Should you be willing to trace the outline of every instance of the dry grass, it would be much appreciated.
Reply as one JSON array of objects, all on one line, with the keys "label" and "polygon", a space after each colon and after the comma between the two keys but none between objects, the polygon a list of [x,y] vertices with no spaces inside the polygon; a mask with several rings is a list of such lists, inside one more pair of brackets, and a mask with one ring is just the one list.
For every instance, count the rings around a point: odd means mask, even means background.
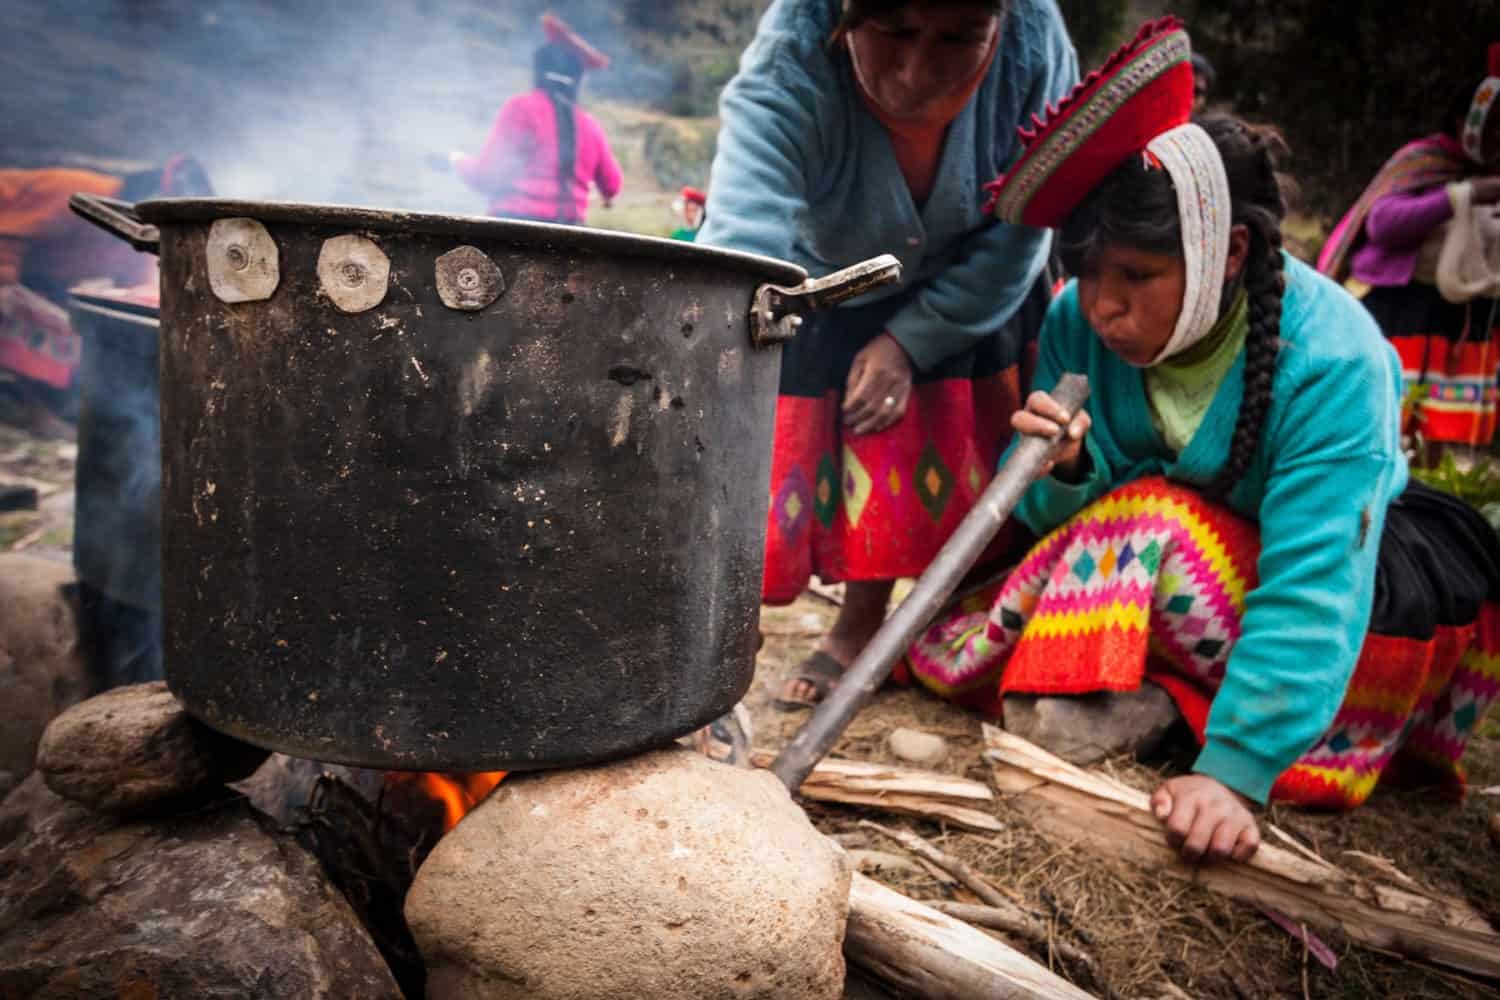
[{"label": "dry grass", "polygon": [[[1008,826],[1002,834],[983,835],[885,815],[880,822],[913,830],[980,870],[1018,901],[1050,917],[1056,935],[1094,953],[1101,971],[1100,983],[1053,961],[1056,971],[1097,995],[1148,998],[1186,995],[1197,998],[1326,997],[1466,998],[1500,996],[1496,989],[1399,958],[1356,947],[1332,934],[1323,939],[1340,957],[1337,971],[1328,971],[1306,954],[1303,945],[1253,909],[1164,876],[1148,874],[1039,833],[1001,802],[995,812]],[[1378,792],[1369,804],[1349,815],[1319,815],[1278,806],[1273,821],[1338,863],[1344,850],[1359,850],[1389,858],[1419,882],[1466,898],[1494,918],[1500,916],[1500,852],[1489,844],[1484,824],[1500,800],[1472,794],[1461,806],[1416,794]],[[851,758],[890,761],[884,735],[900,725],[945,735],[952,749],[945,769],[969,777],[986,780],[978,718],[924,693],[888,687],[853,724],[835,753]],[[777,713],[769,698],[833,618],[833,606],[806,595],[794,605],[762,611],[766,639],[755,686],[747,700],[755,720],[757,745],[776,748],[788,740],[806,714]],[[815,824],[848,846],[892,851],[892,845],[857,827],[861,810],[808,803]],[[1492,724],[1472,741],[1468,759],[1474,786],[1500,785],[1500,725]],[[878,878],[919,899],[957,899],[961,896],[934,877],[916,873],[893,875],[883,871]],[[1138,788],[1151,789],[1160,772],[1131,761],[1117,760],[1105,765],[1116,777]],[[1041,962],[1050,956],[1031,952]]]}]

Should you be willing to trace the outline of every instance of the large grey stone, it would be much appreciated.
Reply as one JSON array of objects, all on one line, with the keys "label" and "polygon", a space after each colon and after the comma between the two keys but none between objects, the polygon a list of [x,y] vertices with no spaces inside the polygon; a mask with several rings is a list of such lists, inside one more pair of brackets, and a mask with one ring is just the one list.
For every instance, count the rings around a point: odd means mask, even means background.
[{"label": "large grey stone", "polygon": [[1158,748],[1171,727],[1180,717],[1174,701],[1161,686],[1148,682],[1131,692],[1102,692],[1072,696],[1044,696],[1013,694],[1004,696],[1003,723],[1005,730],[1031,742],[1079,766],[1087,766],[1108,757],[1125,754],[1146,755]]},{"label": "large grey stone", "polygon": [[249,777],[270,754],[217,732],[189,716],[162,680],[112,689],[68,709],[51,722],[43,735],[36,764],[52,791],[98,810],[125,815],[173,804],[208,788]]},{"label": "large grey stone", "polygon": [[76,580],[71,568],[64,564],[15,553],[0,554],[0,691],[5,692],[4,721],[0,726],[0,771],[9,771],[19,779],[32,772],[37,746],[48,723],[63,710],[87,696],[92,682],[80,645],[77,609],[66,588]]},{"label": "large grey stone", "polygon": [[266,831],[243,799],[158,822],[127,823],[56,796],[36,773],[0,805],[0,997],[74,998],[103,997],[229,997],[271,1000],[288,998],[400,1000],[401,993],[373,942],[312,857],[290,837]]},{"label": "large grey stone", "polygon": [[667,750],[600,767],[509,778],[437,845],[418,874],[406,902],[406,917],[428,966],[428,1000],[531,998],[538,1000],[777,998],[839,998],[845,978],[841,946],[848,913],[849,864],[841,849],[818,833],[771,774],[724,766],[687,751]]}]

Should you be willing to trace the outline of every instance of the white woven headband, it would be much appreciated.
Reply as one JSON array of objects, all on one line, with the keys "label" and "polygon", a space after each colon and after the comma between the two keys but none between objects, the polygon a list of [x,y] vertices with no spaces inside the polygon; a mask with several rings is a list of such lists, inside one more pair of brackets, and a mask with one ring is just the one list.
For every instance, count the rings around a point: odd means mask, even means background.
[{"label": "white woven headband", "polygon": [[1197,125],[1185,124],[1159,135],[1146,146],[1167,171],[1174,184],[1180,220],[1186,276],[1182,306],[1172,336],[1158,356],[1149,363],[1156,365],[1196,344],[1208,334],[1218,320],[1227,267],[1232,219],[1232,208],[1226,170],[1217,148],[1207,133]]}]

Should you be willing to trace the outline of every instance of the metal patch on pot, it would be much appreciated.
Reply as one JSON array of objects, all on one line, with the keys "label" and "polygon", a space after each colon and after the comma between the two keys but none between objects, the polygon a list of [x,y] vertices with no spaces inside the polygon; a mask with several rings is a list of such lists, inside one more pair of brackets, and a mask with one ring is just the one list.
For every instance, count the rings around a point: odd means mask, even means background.
[{"label": "metal patch on pot", "polygon": [[210,227],[207,240],[207,270],[211,288],[217,298],[226,304],[267,300],[279,285],[279,253],[276,244],[264,226],[254,219],[238,217],[215,220]]},{"label": "metal patch on pot", "polygon": [[502,272],[490,257],[474,246],[462,245],[442,255],[435,262],[436,287],[442,302],[451,309],[462,311],[478,311],[493,303],[506,291],[506,285]]},{"label": "metal patch on pot", "polygon": [[344,313],[359,313],[374,308],[384,299],[388,289],[390,270],[390,258],[372,241],[359,235],[347,234],[327,239],[321,247],[317,268],[322,292]]}]

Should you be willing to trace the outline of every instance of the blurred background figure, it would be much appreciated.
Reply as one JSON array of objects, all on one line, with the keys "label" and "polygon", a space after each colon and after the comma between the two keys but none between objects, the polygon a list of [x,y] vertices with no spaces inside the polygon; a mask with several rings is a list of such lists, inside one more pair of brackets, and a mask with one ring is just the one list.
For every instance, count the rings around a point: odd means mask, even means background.
[{"label": "blurred background figure", "polygon": [[691,186],[685,186],[673,203],[674,213],[680,217],[683,224],[671,233],[672,239],[692,242],[696,240],[697,233],[703,224],[705,216],[706,193],[699,189]]},{"label": "blurred background figure", "polygon": [[1194,82],[1193,113],[1199,114],[1205,111],[1215,83],[1216,73],[1212,64],[1203,54],[1195,52],[1191,58]]},{"label": "blurred background figure", "polygon": [[494,216],[567,224],[584,224],[591,185],[596,186],[607,208],[622,188],[622,172],[600,123],[577,103],[585,71],[607,67],[610,60],[557,18],[545,13],[541,22],[547,42],[534,53],[534,88],[509,100],[502,107],[478,156],[450,153],[450,162],[465,184],[489,198],[488,212]]},{"label": "blurred background figure", "polygon": [[202,166],[190,157],[176,156],[164,166],[120,176],[76,168],[0,169],[0,368],[28,423],[45,422],[49,414],[71,418],[76,410],[76,378],[81,353],[79,340],[65,313],[68,289],[85,282],[98,282],[120,288],[155,283],[155,259],[70,213],[67,200],[75,191],[135,202],[161,196],[210,195],[213,189]]},{"label": "blurred background figure", "polygon": [[1463,261],[1464,256],[1484,253],[1448,243],[1468,228],[1475,210],[1488,217],[1500,201],[1500,114],[1492,112],[1500,93],[1500,42],[1490,46],[1487,74],[1462,85],[1436,117],[1439,130],[1397,149],[1332,232],[1318,260],[1318,268],[1360,297],[1400,355],[1404,382],[1403,431],[1419,441],[1418,465],[1435,466],[1450,446],[1485,447],[1493,441],[1497,424],[1497,373],[1500,369],[1500,298],[1488,280],[1457,288],[1443,280],[1445,251],[1452,264],[1489,268],[1483,260]]}]

